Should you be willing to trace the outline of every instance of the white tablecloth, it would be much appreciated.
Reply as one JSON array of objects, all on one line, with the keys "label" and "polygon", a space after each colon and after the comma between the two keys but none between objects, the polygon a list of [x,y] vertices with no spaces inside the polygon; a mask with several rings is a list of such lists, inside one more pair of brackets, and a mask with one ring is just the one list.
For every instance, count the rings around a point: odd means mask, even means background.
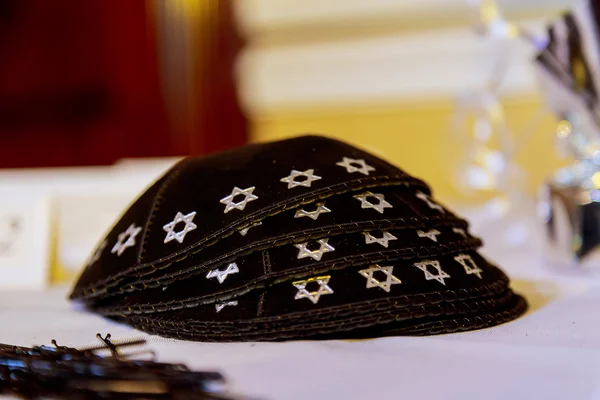
[{"label": "white tablecloth", "polygon": [[75,308],[65,300],[68,288],[58,288],[42,292],[0,292],[0,342],[20,345],[49,344],[50,339],[56,338],[60,344],[72,346],[95,343],[95,333],[111,333],[115,339],[149,337],[149,346],[157,352],[159,361],[183,362],[194,368],[216,369],[224,373],[233,391],[266,399],[461,399],[600,399],[600,278],[576,273],[557,273],[548,268],[541,260],[537,250],[529,248],[525,251],[496,251],[494,257],[511,276],[515,288],[529,299],[531,309],[524,317],[502,326],[471,332],[430,337],[397,337],[360,341],[318,341],[275,343],[252,343],[222,344],[185,342],[152,337]]}]

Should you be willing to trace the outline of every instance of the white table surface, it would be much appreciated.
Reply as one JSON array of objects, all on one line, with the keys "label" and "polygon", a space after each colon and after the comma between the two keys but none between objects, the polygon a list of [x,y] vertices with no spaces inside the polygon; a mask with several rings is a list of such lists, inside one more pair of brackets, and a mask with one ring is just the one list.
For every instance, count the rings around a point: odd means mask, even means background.
[{"label": "white table surface", "polygon": [[196,343],[179,341],[150,336],[77,309],[65,299],[69,288],[56,288],[43,292],[0,292],[0,342],[21,345],[47,344],[55,337],[61,345],[75,346],[96,343],[95,333],[111,333],[115,339],[147,337],[151,348],[157,352],[159,361],[183,362],[196,369],[217,369],[226,375],[232,391],[267,399],[461,399],[600,399],[600,277],[581,273],[559,273],[550,269],[531,245],[520,251],[486,248],[512,277],[515,289],[526,296],[531,306],[527,314],[518,320],[497,327],[464,333],[427,337],[394,337],[360,341],[302,341],[279,343]]}]

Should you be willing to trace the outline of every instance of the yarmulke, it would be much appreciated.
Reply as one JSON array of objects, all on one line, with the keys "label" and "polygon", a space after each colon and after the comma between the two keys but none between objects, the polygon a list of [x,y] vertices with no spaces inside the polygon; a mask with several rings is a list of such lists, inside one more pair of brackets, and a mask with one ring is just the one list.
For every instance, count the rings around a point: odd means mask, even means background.
[{"label": "yarmulke", "polygon": [[526,310],[525,300],[511,291],[506,275],[476,252],[483,243],[468,233],[468,223],[435,201],[427,184],[379,158],[341,142],[317,136],[308,136],[283,141],[251,145],[211,156],[185,159],[162,177],[130,207],[94,253],[71,296],[94,311],[152,333],[191,340],[226,341],[359,337],[429,334],[480,328],[514,319]]}]

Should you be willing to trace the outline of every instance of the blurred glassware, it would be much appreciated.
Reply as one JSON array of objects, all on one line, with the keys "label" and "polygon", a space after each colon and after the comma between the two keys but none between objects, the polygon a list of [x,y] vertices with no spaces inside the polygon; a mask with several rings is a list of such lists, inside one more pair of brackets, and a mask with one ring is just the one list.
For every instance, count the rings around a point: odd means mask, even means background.
[{"label": "blurred glassware", "polygon": [[544,42],[520,26],[504,19],[495,0],[466,0],[474,9],[474,20],[473,25],[477,33],[492,42],[497,54],[492,66],[492,73],[483,87],[459,96],[452,124],[452,134],[450,140],[464,143],[465,150],[454,165],[453,182],[456,189],[465,197],[479,200],[483,198],[484,202],[477,215],[473,229],[485,239],[492,238],[498,249],[513,248],[530,242],[536,237],[534,217],[535,213],[534,199],[527,195],[528,178],[526,173],[515,160],[516,156],[532,136],[545,113],[543,109],[539,110],[521,132],[514,132],[508,124],[503,106],[500,100],[501,87],[511,63],[509,47],[513,40],[526,40],[538,49]]}]

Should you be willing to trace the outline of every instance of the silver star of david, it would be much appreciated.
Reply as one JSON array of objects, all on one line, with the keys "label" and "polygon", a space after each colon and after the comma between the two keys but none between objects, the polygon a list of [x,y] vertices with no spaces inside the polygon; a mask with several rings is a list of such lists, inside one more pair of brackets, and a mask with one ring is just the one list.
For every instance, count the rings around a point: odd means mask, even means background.
[{"label": "silver star of david", "polygon": [[336,163],[336,165],[346,168],[347,172],[350,173],[358,172],[365,175],[369,175],[369,171],[375,171],[375,168],[369,165],[362,159],[352,159],[344,156],[342,161]]},{"label": "silver star of david", "polygon": [[[295,296],[295,300],[307,298],[315,304],[317,304],[319,300],[321,295],[333,294],[333,290],[328,286],[329,281],[331,277],[329,276],[319,276],[321,277],[316,277],[305,280],[297,281],[292,283],[298,290]],[[320,287],[315,291],[309,292],[305,287],[312,282],[316,282]]]},{"label": "silver star of david", "polygon": [[420,191],[418,191],[416,197],[420,199],[426,203],[431,209],[435,209],[441,212],[441,213],[445,213],[443,207],[431,200],[430,196]]},{"label": "silver star of david", "polygon": [[299,249],[297,257],[299,259],[309,257],[315,260],[320,261],[324,253],[331,252],[335,250],[335,248],[328,244],[328,238],[324,238],[326,239],[321,239],[316,242],[320,244],[320,248],[312,251],[307,248],[308,243],[296,244],[294,246]]},{"label": "silver star of david", "polygon": [[[234,209],[244,210],[246,204],[259,198],[253,194],[255,187],[245,188],[247,189],[241,189],[235,186],[231,194],[227,196],[220,200],[220,204],[221,203],[226,205],[224,213],[228,213],[230,211]],[[244,199],[238,202],[234,202],[233,199],[238,195],[243,195]]]},{"label": "silver star of david", "polygon": [[371,233],[367,232],[362,232],[365,237],[365,243],[368,244],[377,243],[381,245],[386,248],[387,248],[389,243],[388,242],[392,240],[397,240],[397,238],[393,235],[386,231],[382,231],[383,235],[381,238],[377,238],[371,235]]},{"label": "silver star of david", "polygon": [[262,225],[262,222],[258,222],[254,224],[239,231],[240,235],[245,236],[251,228]]},{"label": "silver star of david", "polygon": [[[418,268],[425,273],[425,279],[429,281],[434,279],[443,285],[447,285],[443,280],[450,277],[442,268],[439,261],[435,260],[431,261],[429,260],[413,264],[414,266]],[[436,269],[437,275],[432,274],[427,267],[431,267]]]},{"label": "silver star of david", "polygon": [[316,205],[317,207],[315,211],[306,211],[303,209],[298,209],[295,214],[294,218],[308,217],[314,220],[317,220],[320,214],[327,213],[331,212],[331,210],[324,205],[325,203],[321,202],[323,203],[317,203]]},{"label": "silver star of david", "polygon": [[471,257],[471,256],[463,254],[458,255],[453,258],[462,265],[465,271],[468,275],[472,274],[476,275],[479,279],[482,279],[481,273],[483,272],[477,265]]},{"label": "silver star of david", "polygon": [[100,258],[102,253],[106,247],[107,246],[107,242],[105,239],[98,247],[90,259],[88,265],[90,265],[96,263]]},{"label": "silver star of david", "polygon": [[236,306],[238,305],[238,301],[236,300],[232,300],[234,301],[231,301],[223,303],[217,303],[215,304],[215,308],[217,313],[227,306]]},{"label": "silver star of david", "polygon": [[116,253],[119,257],[127,248],[132,247],[136,244],[135,237],[139,234],[142,229],[141,227],[137,227],[133,224],[131,224],[126,231],[119,234],[117,243],[114,246],[111,251],[112,254]]},{"label": "silver star of david", "polygon": [[[178,211],[173,221],[168,223],[163,226],[163,230],[167,232],[167,234],[164,240],[165,244],[173,240],[176,240],[180,243],[182,243],[187,233],[197,228],[196,224],[192,222],[197,212],[192,212],[186,215],[182,214],[182,213]],[[185,222],[185,227],[181,231],[175,232],[174,230],[176,225],[181,222]]]},{"label": "silver star of david", "polygon": [[[359,273],[360,274],[367,279],[366,288],[371,288],[378,287],[389,293],[393,284],[401,284],[401,280],[394,276],[393,275],[393,266],[379,266],[378,264],[374,264],[367,269],[360,270]],[[374,273],[378,271],[384,273],[386,276],[386,280],[382,282],[374,278]]]},{"label": "silver star of david", "polygon": [[[290,175],[281,179],[280,181],[288,184],[288,189],[290,189],[298,186],[311,187],[311,182],[322,179],[320,176],[314,175],[314,169],[309,169],[303,172],[295,170],[292,170]],[[294,180],[298,177],[304,177],[307,179],[301,180]]]},{"label": "silver star of david", "polygon": [[437,235],[441,234],[440,233],[439,231],[435,229],[432,229],[428,231],[417,230],[417,235],[422,238],[428,238],[435,242],[437,242]]},{"label": "silver star of david", "polygon": [[213,270],[209,271],[207,275],[206,276],[207,279],[211,279],[216,277],[220,284],[224,282],[228,275],[238,273],[239,271],[237,264],[234,262],[235,263],[230,263],[227,267],[225,271],[222,271],[218,269]]},{"label": "silver star of david", "polygon": [[453,228],[453,232],[458,234],[465,238],[467,237],[465,230],[461,228],[455,228],[457,227]]},{"label": "silver star of david", "polygon": [[[384,194],[374,193],[367,191],[361,194],[353,196],[353,197],[361,202],[361,208],[366,209],[371,208],[383,214],[385,208],[394,208],[391,204],[385,200]],[[369,197],[373,197],[378,200],[378,203],[376,204],[371,203],[368,199]]]}]

